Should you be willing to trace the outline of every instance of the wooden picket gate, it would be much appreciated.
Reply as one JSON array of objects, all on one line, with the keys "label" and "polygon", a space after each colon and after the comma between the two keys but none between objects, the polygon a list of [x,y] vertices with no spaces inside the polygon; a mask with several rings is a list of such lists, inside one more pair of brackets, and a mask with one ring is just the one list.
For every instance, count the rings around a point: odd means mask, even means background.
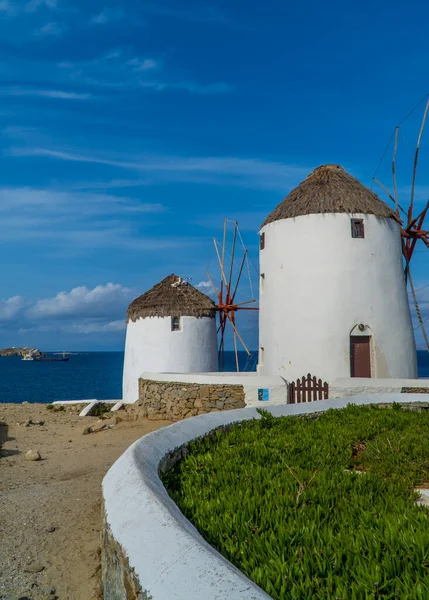
[{"label": "wooden picket gate", "polygon": [[289,382],[288,404],[316,401],[324,399],[328,399],[329,391],[329,386],[327,382],[323,382],[319,377],[318,381],[314,375],[308,374],[306,378],[304,375],[301,379],[298,378],[296,382]]}]

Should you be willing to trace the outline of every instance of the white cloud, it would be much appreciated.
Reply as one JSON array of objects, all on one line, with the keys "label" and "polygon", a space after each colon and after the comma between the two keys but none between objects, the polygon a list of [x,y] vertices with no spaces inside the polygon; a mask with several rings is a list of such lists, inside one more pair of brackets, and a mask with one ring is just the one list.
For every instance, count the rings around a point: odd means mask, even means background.
[{"label": "white cloud", "polygon": [[126,322],[125,317],[124,319],[113,321],[106,323],[89,322],[84,324],[74,325],[73,330],[79,333],[87,334],[96,333],[103,333],[120,332],[126,330]]},{"label": "white cloud", "polygon": [[9,14],[12,12],[13,8],[13,6],[9,0],[1,0],[0,3],[0,12],[7,13],[5,14]]},{"label": "white cloud", "polygon": [[69,256],[80,253],[89,248],[104,248],[133,249],[137,251],[151,251],[183,246],[196,241],[173,236],[154,238],[153,233],[142,235],[145,230],[160,219],[166,209],[159,203],[145,203],[138,199],[106,193],[93,193],[89,191],[27,188],[0,188],[0,218],[2,225],[0,229],[0,243],[16,244],[29,243],[36,248],[48,250],[51,246],[55,246],[57,252],[64,252]]},{"label": "white cloud", "polygon": [[5,88],[0,90],[0,94],[11,96],[26,96],[43,97],[56,99],[75,100],[89,100],[94,98],[93,94],[85,93],[70,92],[59,90],[37,89],[15,88]]},{"label": "white cloud", "polygon": [[123,332],[126,327],[126,310],[129,303],[135,294],[129,289],[119,284],[108,283],[91,288],[81,286],[68,291],[61,291],[53,297],[31,302],[19,295],[0,302],[0,322],[9,328],[13,328],[21,335],[26,335],[30,333],[45,333],[54,332],[70,334],[113,334]]},{"label": "white cloud", "polygon": [[124,11],[119,8],[115,8],[105,7],[101,12],[91,18],[91,22],[93,23],[102,25],[121,20],[124,16]]},{"label": "white cloud", "polygon": [[174,6],[159,2],[145,2],[141,6],[141,11],[149,15],[155,16],[172,18],[193,23],[208,23],[220,25],[230,28],[242,28],[243,25],[234,21],[227,15],[223,13],[215,6],[203,5],[200,6],[196,5],[190,9],[180,7],[180,3]]},{"label": "white cloud", "polygon": [[57,0],[31,0],[25,4],[25,11],[28,12],[34,12],[41,8],[53,9],[57,8]]},{"label": "white cloud", "polygon": [[311,171],[311,167],[303,167],[297,165],[251,158],[225,157],[206,157],[158,156],[138,155],[121,158],[66,151],[42,147],[12,147],[7,152],[12,155],[23,156],[46,157],[63,161],[100,164],[126,170],[149,173],[154,178],[170,181],[188,181],[186,182],[236,185],[242,187],[264,189],[279,189],[283,191],[292,185],[296,185]]},{"label": "white cloud", "polygon": [[174,81],[141,81],[140,83],[141,87],[161,92],[167,90],[181,90],[196,94],[207,95],[230,93],[234,87],[224,82],[204,85],[196,82],[188,81],[172,82]]},{"label": "white cloud", "polygon": [[132,67],[133,71],[137,71],[138,72],[151,70],[159,68],[160,64],[159,62],[153,59],[148,58],[144,59],[134,58],[127,61],[127,65]]},{"label": "white cloud", "polygon": [[20,207],[20,217],[23,208],[30,209],[34,208],[37,212],[43,207],[46,216],[46,209],[50,208],[50,215],[72,217],[74,213],[77,216],[102,216],[130,214],[153,214],[165,212],[165,207],[158,203],[145,203],[129,197],[98,193],[67,191],[55,189],[42,189],[27,187],[0,187],[0,213],[4,213],[7,209]]},{"label": "white cloud", "polygon": [[20,0],[0,0],[0,11],[8,16],[15,17],[27,13],[33,13],[41,9],[45,9],[52,10],[57,8],[57,0],[32,0],[28,1]]},{"label": "white cloud", "polygon": [[63,291],[58,293],[55,297],[46,299],[40,300],[28,310],[27,315],[30,319],[61,318],[76,318],[101,317],[115,315],[125,308],[130,297],[130,290],[119,284],[108,283],[106,286],[100,285],[90,290],[85,286],[77,287],[68,292]]},{"label": "white cloud", "polygon": [[5,300],[0,300],[0,321],[8,321],[13,320],[16,316],[22,312],[22,311],[28,304],[25,299],[21,296],[15,296]]},{"label": "white cloud", "polygon": [[[165,68],[162,62],[150,57],[133,56],[121,49],[114,49],[93,60],[74,62],[66,61],[60,62],[57,66],[61,71],[55,75],[63,82],[65,77],[71,82],[105,88],[151,90],[155,92],[172,91],[185,91],[190,93],[206,95],[213,94],[222,94],[232,91],[233,87],[224,82],[204,83],[186,80],[178,79]],[[155,70],[161,71],[156,80],[151,79],[150,75]]]},{"label": "white cloud", "polygon": [[200,281],[195,287],[201,291],[203,293],[209,296],[215,296],[215,292],[212,285],[210,281]]},{"label": "white cloud", "polygon": [[64,25],[54,22],[50,22],[34,31],[34,35],[38,37],[60,37],[64,33],[65,29]]},{"label": "white cloud", "polygon": [[58,332],[60,328],[50,325],[37,325],[39,326],[26,327],[22,327],[18,329],[18,334],[21,335],[26,335],[29,333],[45,333]]}]

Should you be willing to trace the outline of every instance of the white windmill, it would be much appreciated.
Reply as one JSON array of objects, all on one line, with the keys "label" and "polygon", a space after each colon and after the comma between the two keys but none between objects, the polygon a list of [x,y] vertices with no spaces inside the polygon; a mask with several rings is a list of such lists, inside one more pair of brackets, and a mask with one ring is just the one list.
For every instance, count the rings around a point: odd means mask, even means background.
[{"label": "white windmill", "polygon": [[413,378],[417,376],[416,349],[403,269],[401,239],[411,231],[403,228],[398,213],[338,165],[328,164],[316,169],[275,208],[264,222],[260,231],[260,311],[259,332],[260,340],[258,372],[263,375],[280,375],[291,381],[309,373],[329,382],[338,377]]},{"label": "white windmill", "polygon": [[139,398],[138,380],[144,372],[161,373],[193,373],[217,371],[216,307],[214,301],[181,278],[173,274],[167,277],[148,291],[131,302],[127,312],[127,327],[125,349],[123,379],[123,401],[134,402]]}]

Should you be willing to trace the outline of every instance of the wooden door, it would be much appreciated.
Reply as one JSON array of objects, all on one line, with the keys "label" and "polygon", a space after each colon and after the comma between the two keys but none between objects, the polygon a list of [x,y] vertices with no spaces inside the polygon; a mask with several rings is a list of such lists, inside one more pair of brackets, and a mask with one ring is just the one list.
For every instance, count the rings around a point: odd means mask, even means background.
[{"label": "wooden door", "polygon": [[371,378],[371,366],[370,343],[370,336],[351,336],[351,377]]}]

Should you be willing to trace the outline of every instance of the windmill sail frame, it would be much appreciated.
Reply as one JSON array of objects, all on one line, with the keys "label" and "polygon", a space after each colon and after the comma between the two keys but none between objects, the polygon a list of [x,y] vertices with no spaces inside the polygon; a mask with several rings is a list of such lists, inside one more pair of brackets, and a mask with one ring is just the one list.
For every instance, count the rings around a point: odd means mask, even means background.
[{"label": "windmill sail frame", "polygon": [[[213,237],[213,242],[220,272],[220,286],[215,286],[213,275],[207,270],[207,275],[217,299],[216,310],[219,316],[219,325],[217,331],[220,335],[219,348],[219,363],[221,370],[225,371],[225,337],[228,327],[232,328],[234,346],[236,370],[239,371],[238,340],[245,351],[250,358],[251,353],[237,327],[236,320],[236,314],[240,311],[258,311],[260,308],[244,306],[258,301],[254,298],[241,302],[235,301],[244,270],[247,264],[248,274],[252,297],[253,291],[250,275],[250,269],[248,257],[248,251],[244,244],[237,221],[231,221],[225,218],[223,228],[223,241],[220,249],[217,240]],[[228,260],[228,224],[232,224],[233,230],[230,258]],[[240,243],[243,252],[236,276],[235,275],[235,263],[238,252],[238,243]]]},{"label": "windmill sail frame", "polygon": [[[401,224],[401,239],[402,251],[405,263],[404,272],[405,281],[406,285],[410,284],[410,288],[417,316],[419,323],[428,352],[429,350],[429,341],[425,326],[425,321],[422,315],[418,301],[411,273],[411,263],[416,247],[418,241],[421,240],[429,250],[429,231],[424,229],[425,219],[429,212],[429,199],[421,212],[415,217],[413,213],[415,196],[415,190],[421,143],[429,110],[429,100],[426,95],[426,104],[421,122],[414,155],[412,179],[410,198],[408,209],[406,210],[399,204],[398,197],[396,173],[396,159],[400,127],[407,117],[420,105],[422,101],[414,108],[400,124],[395,127],[395,131],[390,140],[388,146],[394,137],[394,145],[391,165],[393,188],[393,197],[388,190],[374,175],[373,179],[387,195],[391,201],[395,203],[395,209],[398,220]],[[401,212],[405,219],[401,221]]]}]

